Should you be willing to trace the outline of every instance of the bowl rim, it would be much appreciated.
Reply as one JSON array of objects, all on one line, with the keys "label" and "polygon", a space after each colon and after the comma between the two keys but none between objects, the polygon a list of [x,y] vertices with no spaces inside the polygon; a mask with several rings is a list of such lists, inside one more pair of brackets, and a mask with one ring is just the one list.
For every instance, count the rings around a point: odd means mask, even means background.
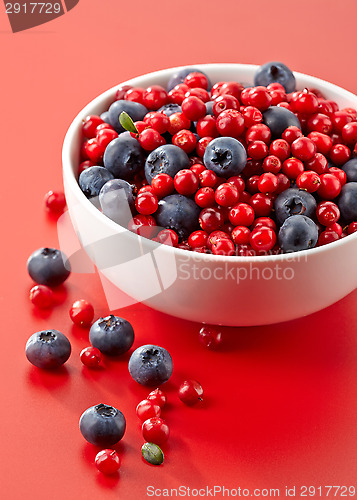
[{"label": "bowl rim", "polygon": [[[260,65],[233,63],[216,63],[202,64],[198,63],[163,69],[137,76],[119,83],[105,91],[93,99],[80,110],[72,121],[67,131],[63,142],[62,153],[63,177],[66,185],[70,186],[79,201],[84,203],[86,207],[93,216],[97,218],[99,223],[108,225],[112,230],[121,232],[126,231],[128,235],[139,239],[144,244],[155,244],[152,240],[133,233],[126,228],[113,221],[102,213],[83,193],[80,188],[74,172],[74,165],[72,165],[71,154],[72,144],[79,130],[84,117],[91,113],[91,109],[101,104],[114,95],[120,85],[140,85],[140,81],[144,78],[168,78],[175,72],[188,67],[194,67],[203,71],[216,70],[220,68],[255,71]],[[192,257],[192,260],[222,263],[261,263],[282,262],[286,261],[290,262],[305,260],[318,254],[323,254],[331,250],[347,244],[357,239],[357,232],[323,246],[294,252],[254,256],[231,256],[207,254],[156,243],[165,251],[172,252],[183,257]],[[345,99],[355,101],[357,108],[357,96],[351,92],[325,80],[299,72],[292,71],[297,79],[308,79],[313,87],[323,87],[338,94]]]}]

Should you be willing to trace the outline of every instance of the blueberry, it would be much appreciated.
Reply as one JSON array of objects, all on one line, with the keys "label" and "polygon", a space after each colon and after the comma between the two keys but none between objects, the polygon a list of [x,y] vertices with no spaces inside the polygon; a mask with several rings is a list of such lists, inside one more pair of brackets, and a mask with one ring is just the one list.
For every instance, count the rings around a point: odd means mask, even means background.
[{"label": "blueberry", "polygon": [[214,102],[215,101],[209,101],[205,103],[206,105],[206,115],[210,115],[214,116],[213,108]]},{"label": "blueberry", "polygon": [[112,175],[117,178],[127,179],[133,177],[139,170],[143,168],[145,161],[145,154],[138,141],[128,133],[119,134],[119,137],[110,142],[106,148],[104,155],[104,165]]},{"label": "blueberry", "polygon": [[342,185],[341,193],[338,199],[337,203],[341,213],[342,218],[348,223],[355,221],[357,221],[357,182],[349,182],[343,186]]},{"label": "blueberry", "polygon": [[111,406],[104,404],[100,404],[93,406],[84,411],[80,418],[79,425],[80,430],[84,438],[90,443],[103,448],[115,445],[124,435],[126,427],[126,421],[122,412]]},{"label": "blueberry", "polygon": [[308,217],[312,217],[316,211],[317,205],[315,198],[309,193],[307,191],[296,188],[288,188],[288,189],[279,194],[274,202],[274,206],[276,219],[279,225],[282,225],[287,218],[294,215],[303,215]]},{"label": "blueberry", "polygon": [[193,72],[198,72],[203,74],[207,77],[208,81],[208,90],[212,89],[211,88],[211,84],[210,80],[207,76],[202,70],[195,68],[191,67],[187,67],[177,71],[177,72],[172,75],[167,85],[167,91],[171,90],[177,85],[184,82],[185,78],[189,74]]},{"label": "blueberry", "polygon": [[178,194],[174,194],[165,197],[159,201],[158,209],[155,214],[157,223],[159,226],[172,229],[178,234],[181,239],[185,239],[194,231],[199,228],[199,224],[198,220],[201,209],[193,200],[183,195]]},{"label": "blueberry", "polygon": [[247,160],[247,156],[245,148],[237,139],[230,137],[218,137],[210,142],[206,148],[203,158],[203,162],[207,169],[211,170],[217,175],[221,177],[229,177],[238,175],[245,167]]},{"label": "blueberry", "polygon": [[303,215],[296,215],[287,218],[279,230],[278,238],[281,249],[285,253],[309,249],[315,247],[318,240],[318,228],[312,219]]},{"label": "blueberry", "polygon": [[180,105],[174,103],[170,103],[163,106],[157,111],[162,112],[168,117],[170,116],[174,113],[178,112],[182,112],[182,109]]},{"label": "blueberry", "polygon": [[104,354],[111,356],[117,356],[125,353],[130,349],[134,341],[134,331],[132,325],[125,319],[112,315],[102,318],[102,317],[91,326],[89,334],[89,339],[92,345],[100,350]]},{"label": "blueberry", "polygon": [[148,344],[137,348],[132,354],[129,361],[129,370],[130,374],[135,381],[143,385],[153,386],[157,386],[167,381],[172,374],[173,368],[172,358],[166,349],[155,345]]},{"label": "blueberry", "polygon": [[109,113],[110,112],[107,111],[103,112],[100,116],[101,119],[106,123],[110,124]]},{"label": "blueberry", "polygon": [[67,279],[70,274],[70,264],[64,253],[57,249],[51,248],[40,248],[31,254],[27,262],[27,269],[30,276],[36,283],[51,287],[55,287],[63,283]]},{"label": "blueberry", "polygon": [[293,126],[298,127],[301,131],[301,126],[300,122],[298,118],[294,113],[287,109],[282,107],[276,106],[272,106],[263,113],[263,123],[268,126],[271,132],[273,139],[280,138],[282,134],[288,127]]},{"label": "blueberry", "polygon": [[99,166],[92,166],[82,171],[79,177],[79,184],[81,189],[87,198],[97,197],[102,187],[105,183],[113,178],[112,173],[107,169],[103,167]]},{"label": "blueberry", "polygon": [[124,132],[124,130],[119,121],[120,114],[124,111],[130,116],[133,121],[142,121],[144,117],[148,111],[146,107],[139,103],[133,101],[123,100],[117,100],[110,106],[108,111],[109,115],[109,119],[110,123],[118,133]]},{"label": "blueberry", "polygon": [[347,177],[347,181],[350,182],[357,182],[357,158],[353,158],[345,163],[341,168],[345,171]]},{"label": "blueberry", "polygon": [[34,365],[40,368],[47,369],[54,369],[59,367],[67,361],[71,353],[71,345],[67,337],[62,333],[56,330],[52,329],[50,330],[40,331],[33,334],[27,341],[25,351],[27,359]]},{"label": "blueberry", "polygon": [[296,82],[293,74],[291,70],[284,64],[280,62],[269,62],[261,66],[260,66],[256,72],[254,79],[254,86],[266,86],[272,83],[280,83],[284,87],[286,92],[289,93],[295,91]]},{"label": "blueberry", "polygon": [[103,186],[99,194],[99,200],[102,211],[108,217],[119,224],[126,224],[132,217],[132,212],[134,212],[135,206],[135,202],[133,192],[133,187],[127,181],[120,179],[112,179]]},{"label": "blueberry", "polygon": [[190,162],[188,155],[179,147],[172,144],[166,144],[157,148],[148,155],[145,165],[145,176],[150,185],[154,176],[160,173],[165,173],[173,177],[180,170],[189,168]]}]

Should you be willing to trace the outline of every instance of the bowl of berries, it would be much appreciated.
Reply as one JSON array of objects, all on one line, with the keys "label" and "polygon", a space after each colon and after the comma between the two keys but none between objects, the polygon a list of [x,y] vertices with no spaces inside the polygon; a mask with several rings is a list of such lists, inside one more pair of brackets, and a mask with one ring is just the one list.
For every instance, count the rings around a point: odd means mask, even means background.
[{"label": "bowl of berries", "polygon": [[137,77],[105,92],[91,102],[79,113],[70,126],[63,145],[63,168],[65,192],[70,216],[82,246],[103,275],[118,288],[136,300],[169,314],[198,322],[235,326],[270,324],[302,317],[331,305],[355,289],[357,285],[357,268],[353,264],[357,250],[357,97],[344,89],[314,77],[293,72],[281,62],[270,62],[261,66],[234,64],[211,64],[173,68]]}]

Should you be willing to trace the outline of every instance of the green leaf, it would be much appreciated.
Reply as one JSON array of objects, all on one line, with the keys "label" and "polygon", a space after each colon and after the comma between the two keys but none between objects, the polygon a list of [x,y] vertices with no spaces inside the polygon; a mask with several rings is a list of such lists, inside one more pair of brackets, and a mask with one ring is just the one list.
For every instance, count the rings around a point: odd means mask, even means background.
[{"label": "green leaf", "polygon": [[160,465],[163,463],[164,459],[164,455],[160,447],[154,443],[150,443],[146,442],[147,443],[144,443],[141,449],[142,455],[145,460],[149,463],[155,465]]},{"label": "green leaf", "polygon": [[131,117],[124,111],[119,115],[119,121],[123,128],[128,131],[133,133],[138,134],[139,133]]}]

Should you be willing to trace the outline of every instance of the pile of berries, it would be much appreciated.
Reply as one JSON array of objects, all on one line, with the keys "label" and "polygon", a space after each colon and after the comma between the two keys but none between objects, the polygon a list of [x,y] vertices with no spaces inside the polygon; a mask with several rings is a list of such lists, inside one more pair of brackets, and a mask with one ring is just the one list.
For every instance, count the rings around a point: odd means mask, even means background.
[{"label": "pile of berries", "polygon": [[99,198],[99,207],[105,215],[134,232],[158,242],[193,251],[218,255],[260,255],[303,250],[331,243],[357,230],[357,111],[351,108],[339,109],[337,103],[324,98],[317,89],[295,90],[295,76],[283,63],[272,62],[261,66],[256,73],[253,87],[245,88],[238,82],[218,82],[213,85],[203,72],[190,68],[178,71],[169,81],[166,89],[158,85],[145,88],[122,86],[118,88],[115,102],[100,116],[87,116],[82,124],[83,138],[79,171],[79,186],[89,199]]}]

